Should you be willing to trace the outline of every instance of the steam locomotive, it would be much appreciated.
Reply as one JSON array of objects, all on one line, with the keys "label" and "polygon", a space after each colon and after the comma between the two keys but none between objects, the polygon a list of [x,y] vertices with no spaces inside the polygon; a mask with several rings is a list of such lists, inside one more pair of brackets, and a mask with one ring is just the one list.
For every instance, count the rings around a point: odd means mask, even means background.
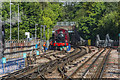
[{"label": "steam locomotive", "polygon": [[67,30],[63,29],[59,29],[55,31],[54,36],[53,46],[59,48],[60,50],[61,47],[65,47],[69,45],[69,34]]}]

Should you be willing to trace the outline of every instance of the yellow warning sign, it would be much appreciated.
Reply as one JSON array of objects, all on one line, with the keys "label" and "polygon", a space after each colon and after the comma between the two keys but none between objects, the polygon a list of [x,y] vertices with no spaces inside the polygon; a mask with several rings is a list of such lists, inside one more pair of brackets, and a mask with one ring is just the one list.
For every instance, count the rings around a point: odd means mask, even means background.
[{"label": "yellow warning sign", "polygon": [[88,43],[89,47],[91,44],[91,40],[89,38]]}]

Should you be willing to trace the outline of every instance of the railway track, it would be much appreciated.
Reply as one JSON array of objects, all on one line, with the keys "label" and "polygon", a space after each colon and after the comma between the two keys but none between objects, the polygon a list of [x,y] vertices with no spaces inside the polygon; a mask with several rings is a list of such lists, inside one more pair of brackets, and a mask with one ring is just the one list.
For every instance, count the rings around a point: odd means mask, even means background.
[{"label": "railway track", "polygon": [[[83,49],[78,51],[78,47],[77,49],[74,50],[76,51],[71,52],[73,53],[68,54],[65,56],[61,58],[51,61],[47,63],[45,63],[41,65],[40,65],[35,69],[37,70],[33,70],[35,71],[28,73],[30,74],[27,74],[23,73],[25,74],[21,76],[17,76],[17,78],[22,78],[20,79],[25,78],[34,78],[39,77],[40,78],[45,77],[43,76],[47,73],[50,73],[58,67],[62,66],[66,64],[70,61],[71,61],[71,57],[74,57],[72,56],[77,57],[78,57],[77,53],[78,55],[80,52],[84,52],[84,54],[86,54],[85,50],[83,51]],[[82,54],[80,55],[79,56],[80,56],[84,55]]]},{"label": "railway track", "polygon": [[[100,49],[99,51],[94,54],[90,57],[88,58],[90,59],[88,59],[82,63],[83,64],[76,67],[78,68],[74,69],[74,72],[72,69],[72,73],[68,75],[66,72],[65,76],[66,74],[67,76],[65,77],[68,77],[64,79],[67,80],[65,79],[79,78],[100,78],[100,75],[103,73],[100,71],[105,71],[103,70],[105,65],[104,65],[106,62],[106,60],[111,50],[112,49]],[[69,71],[68,73],[70,73]]]},{"label": "railway track", "polygon": [[[85,48],[81,48],[79,47],[77,48],[72,52],[68,54],[65,53],[63,54],[60,52],[61,53],[56,53],[56,56],[54,53],[50,54],[48,52],[48,55],[46,54],[44,54],[44,58],[46,55],[51,57],[52,56],[53,58],[53,56],[57,59],[53,59],[45,63],[42,63],[34,67],[35,66],[31,66],[26,70],[24,71],[26,72],[19,71],[19,75],[18,73],[10,74],[12,75],[8,77],[8,75],[6,78],[4,77],[5,79],[10,78],[19,79],[28,79],[39,78],[43,79],[52,78],[61,78],[65,80],[69,79],[78,78],[100,78],[98,79],[102,78],[104,73],[103,73],[105,69],[107,61],[109,57],[109,55],[112,49],[108,48],[103,48],[97,49],[99,50],[93,53],[86,54],[86,50]],[[59,55],[63,55],[65,56],[60,57]]]},{"label": "railway track", "polygon": [[[31,64],[31,65],[26,67],[23,69],[10,73],[9,73],[1,78],[4,78],[2,79],[11,78],[15,78],[15,80],[17,76],[20,75],[21,75],[27,72],[28,70],[29,72],[32,68],[33,70],[36,69],[34,65],[35,64]],[[60,54],[60,51],[55,51],[57,52],[51,51],[49,51],[43,54],[41,54],[35,58],[40,59],[42,59],[44,57],[45,58],[49,58],[44,56],[48,55],[53,54],[54,54],[58,53],[56,54]],[[37,64],[36,66],[40,64],[41,63]]]},{"label": "railway track", "polygon": [[[54,55],[62,53],[60,52],[62,51],[58,51],[54,52],[53,50],[52,51],[45,53],[41,54],[35,58],[39,59],[38,60],[37,63],[40,64],[40,63],[44,63],[44,61],[42,62],[40,62],[40,59],[42,61],[42,59],[46,59],[45,58],[49,60],[46,60],[47,62],[53,59],[51,57],[53,56],[54,58]],[[64,54],[65,54],[65,53],[64,52]],[[55,57],[55,59],[56,59],[56,58]]]},{"label": "railway track", "polygon": [[[48,65],[49,66],[53,67],[50,65],[52,65],[58,61],[59,61],[58,56],[56,60],[52,60],[48,62],[39,64],[40,65],[35,66],[31,66],[27,67],[24,69],[17,71],[13,73],[8,74],[8,75],[3,77],[3,79],[12,78],[16,79],[26,77],[32,74],[37,72],[37,73],[41,72],[42,69],[44,73],[45,71],[43,70],[47,69]],[[59,56],[60,60],[61,60],[65,58],[65,56],[64,57],[60,58]],[[72,53],[73,53],[76,51],[74,50]],[[65,55],[67,56],[69,56],[69,54]],[[60,54],[62,53],[58,53],[56,54]],[[45,57],[45,54],[44,55]],[[56,57],[56,56],[55,55],[55,57]]]},{"label": "railway track", "polygon": [[112,49],[108,49],[107,53],[104,55],[101,61],[99,61],[98,65],[100,66],[98,66],[96,71],[92,77],[93,78],[102,78],[104,70],[106,66],[107,61],[110,53]]},{"label": "railway track", "polygon": [[[52,72],[51,73],[47,73],[43,75],[47,78],[51,78],[52,77],[52,78],[56,78],[57,77],[57,78],[63,78],[63,76],[67,76],[67,75],[65,75],[64,70],[66,69],[64,67],[65,67],[65,65],[67,65],[72,62],[73,60],[76,60],[77,58],[79,58],[83,56],[86,54],[86,50],[83,47],[81,51],[77,51],[74,55],[71,55],[71,56],[70,55],[68,59],[64,60],[64,62],[59,65],[59,64],[56,66],[56,68],[52,70]],[[50,76],[53,75],[53,76]],[[59,75],[59,74],[61,74]],[[55,76],[54,76],[55,75]],[[60,76],[61,75],[61,76]]]},{"label": "railway track", "polygon": [[[119,67],[118,64],[119,64],[118,60],[119,62],[118,57],[118,52],[117,52],[114,50],[112,50],[110,54],[109,52],[109,56],[105,59],[107,59],[105,64],[104,65],[103,71],[100,77],[101,78],[113,78],[118,79],[119,78],[120,70],[118,67]],[[114,54],[113,55],[113,53],[114,53]]]},{"label": "railway track", "polygon": [[86,54],[81,57],[80,55],[80,57],[76,57],[76,58],[71,57],[71,61],[68,61],[70,62],[65,65],[61,66],[57,68],[56,67],[56,71],[55,69],[52,73],[45,74],[45,77],[48,78],[64,78],[66,80],[67,77],[70,78],[68,77],[75,69],[76,68],[81,64],[87,60],[87,58],[90,58],[87,56],[91,56],[93,54],[89,53],[91,54]]},{"label": "railway track", "polygon": [[71,79],[76,78],[90,78],[88,79],[93,78],[100,78],[98,79],[102,78],[103,73],[106,65],[107,60],[112,49],[100,48],[102,49],[100,49],[96,52],[92,54],[91,52],[89,55],[90,57],[86,57],[88,56],[88,54],[85,55],[81,57],[79,57],[75,59],[75,58],[70,61],[70,63],[68,63],[68,64],[57,67],[56,70],[55,69],[52,73],[48,73],[44,75],[44,78],[63,78],[63,80]]}]

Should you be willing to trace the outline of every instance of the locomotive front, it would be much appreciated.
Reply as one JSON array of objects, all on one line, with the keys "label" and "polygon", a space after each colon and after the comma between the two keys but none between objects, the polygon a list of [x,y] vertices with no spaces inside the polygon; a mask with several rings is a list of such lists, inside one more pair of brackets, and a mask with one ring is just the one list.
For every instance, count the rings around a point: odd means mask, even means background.
[{"label": "locomotive front", "polygon": [[67,30],[63,29],[59,29],[55,31],[54,36],[54,42],[53,46],[55,46],[59,48],[61,47],[65,47],[69,45],[69,35]]}]

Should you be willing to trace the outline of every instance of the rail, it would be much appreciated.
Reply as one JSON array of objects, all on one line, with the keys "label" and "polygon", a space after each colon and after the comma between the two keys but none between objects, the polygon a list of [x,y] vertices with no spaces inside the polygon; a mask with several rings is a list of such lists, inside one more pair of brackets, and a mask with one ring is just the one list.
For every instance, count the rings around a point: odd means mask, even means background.
[{"label": "rail", "polygon": [[[15,76],[12,77],[11,75],[12,79],[14,77],[18,78],[22,78],[30,76],[32,74],[33,74],[35,75],[33,76],[34,78],[36,73],[36,78],[39,73],[39,76],[44,76],[45,73],[49,72],[49,69],[51,71],[52,69],[52,71],[59,65],[60,66],[64,65],[70,61],[71,61],[71,57],[75,56],[73,57],[77,58],[78,56],[78,54],[79,54],[79,57],[83,55],[81,54],[78,53],[74,53],[75,51],[72,52],[72,53],[68,54],[65,56],[61,58],[50,61],[46,63],[41,64],[38,66],[34,67],[28,71],[26,71],[26,70],[22,72],[23,71],[17,72],[20,74],[16,75],[12,74]],[[80,50],[80,52],[81,52],[81,51]],[[23,76],[23,74],[24,74],[24,75]],[[9,77],[8,76],[8,78],[9,78]]]},{"label": "rail", "polygon": [[104,49],[96,58],[90,65],[82,75],[82,79],[88,71],[96,61],[106,49]]},{"label": "rail", "polygon": [[71,79],[72,77],[73,76],[78,72],[80,68],[81,68],[89,61],[98,53],[101,51],[102,51],[102,49],[98,49],[100,50],[93,55],[86,61],[74,71],[73,72],[73,73],[68,76],[67,79]]},{"label": "rail", "polygon": [[111,51],[111,48],[104,57],[103,60],[100,64],[97,70],[95,76],[94,74],[93,78],[97,78],[101,79],[103,75],[105,67],[107,63],[108,58]]}]

